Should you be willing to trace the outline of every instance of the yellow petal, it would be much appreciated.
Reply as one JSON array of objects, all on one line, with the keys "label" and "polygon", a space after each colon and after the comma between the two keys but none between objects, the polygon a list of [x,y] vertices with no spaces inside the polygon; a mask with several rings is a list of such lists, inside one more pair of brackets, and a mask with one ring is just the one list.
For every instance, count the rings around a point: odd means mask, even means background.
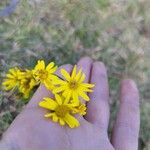
[{"label": "yellow petal", "polygon": [[13,90],[13,86],[8,86],[6,87],[5,85],[4,89],[7,91],[11,90],[12,88]]},{"label": "yellow petal", "polygon": [[77,105],[79,105],[79,98],[77,93],[75,91],[73,94],[73,102]]},{"label": "yellow petal", "polygon": [[72,72],[71,77],[71,79],[74,79],[76,75],[77,67],[76,65],[75,65]]},{"label": "yellow petal", "polygon": [[38,60],[38,61],[36,65],[33,70],[33,73],[38,72],[36,71],[41,70],[45,69],[45,62],[42,60]]},{"label": "yellow petal", "polygon": [[45,64],[44,60],[39,60],[38,62],[38,66],[39,68],[37,69],[45,69]]},{"label": "yellow petal", "polygon": [[60,125],[64,126],[65,125],[65,121],[61,118],[59,118],[59,121]]},{"label": "yellow petal", "polygon": [[28,98],[30,94],[30,90],[26,90],[25,92],[20,92],[22,93],[24,98],[27,99]]},{"label": "yellow petal", "polygon": [[67,104],[69,101],[72,95],[71,96],[71,91],[65,91],[63,94],[63,95],[65,98],[64,104]]},{"label": "yellow petal", "polygon": [[82,86],[89,88],[93,88],[95,85],[94,84],[82,83]]},{"label": "yellow petal", "polygon": [[9,85],[10,84],[11,85],[16,83],[12,80],[6,80],[1,84],[4,85]]},{"label": "yellow petal", "polygon": [[17,86],[17,82],[14,80],[6,80],[1,84],[3,85],[5,90],[10,90],[16,87]]},{"label": "yellow petal", "polygon": [[67,82],[62,80],[58,78],[54,78],[56,79],[53,79],[54,85],[63,85],[67,84]]},{"label": "yellow petal", "polygon": [[9,74],[7,74],[6,77],[9,78],[13,79],[15,77],[13,75]]},{"label": "yellow petal", "polygon": [[93,92],[94,91],[86,87],[82,87],[82,85],[81,85],[78,90],[79,91],[89,92]]},{"label": "yellow petal", "polygon": [[64,117],[65,122],[69,125],[70,128],[74,128],[79,126],[80,124],[78,120],[76,118],[69,114],[65,114],[67,115]]},{"label": "yellow petal", "polygon": [[9,71],[12,75],[16,75],[16,73],[18,69],[19,68],[11,68],[13,69],[9,69]]},{"label": "yellow petal", "polygon": [[46,68],[47,71],[52,69],[54,66],[55,65],[54,62],[52,62],[48,64]]},{"label": "yellow petal", "polygon": [[55,93],[59,93],[65,90],[66,87],[65,86],[61,86],[59,87],[55,87],[53,91]]},{"label": "yellow petal", "polygon": [[76,82],[77,80],[78,82],[81,77],[82,73],[82,69],[80,69],[75,78]]},{"label": "yellow petal", "polygon": [[40,102],[39,101],[39,106],[50,110],[55,110],[56,109],[58,105],[55,101],[50,98],[44,98],[44,100]]},{"label": "yellow petal", "polygon": [[82,75],[79,81],[81,83],[85,80],[85,76],[86,77],[84,73],[82,73]]},{"label": "yellow petal", "polygon": [[89,101],[90,100],[89,96],[86,96],[88,95],[84,93],[86,92],[80,92],[79,94],[84,100]]},{"label": "yellow petal", "polygon": [[57,70],[58,67],[56,66],[52,68],[48,71],[48,72],[52,74],[53,73]]},{"label": "yellow petal", "polygon": [[54,122],[58,122],[58,118],[59,119],[57,115],[54,113],[52,117],[52,119]]},{"label": "yellow petal", "polygon": [[72,94],[72,91],[69,87],[68,89],[68,85],[66,85],[66,87],[63,93],[63,96],[66,97],[71,94]]},{"label": "yellow petal", "polygon": [[50,80],[45,80],[43,83],[47,89],[52,90],[53,90],[54,86],[51,82]]},{"label": "yellow petal", "polygon": [[47,119],[48,118],[54,115],[53,114],[53,113],[48,113],[44,115]]},{"label": "yellow petal", "polygon": [[62,98],[57,94],[56,93],[55,98],[56,100],[59,105],[63,104],[62,103]]},{"label": "yellow petal", "polygon": [[61,69],[61,73],[66,80],[69,81],[70,81],[70,75],[65,69]]}]

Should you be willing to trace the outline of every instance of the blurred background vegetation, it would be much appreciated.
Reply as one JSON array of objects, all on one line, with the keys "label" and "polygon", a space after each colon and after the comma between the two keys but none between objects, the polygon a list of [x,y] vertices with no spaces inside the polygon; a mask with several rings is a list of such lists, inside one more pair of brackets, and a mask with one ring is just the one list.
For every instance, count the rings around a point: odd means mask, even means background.
[{"label": "blurred background vegetation", "polygon": [[[110,105],[112,106],[111,113],[110,132],[111,132],[113,121],[118,107],[118,92],[120,80],[125,77],[133,78],[137,83],[140,91],[141,113],[141,128],[139,142],[139,150],[150,150],[150,92],[150,82],[148,78],[150,74],[150,7],[150,0],[43,0],[20,0],[13,14],[7,17],[0,17],[0,82],[2,82],[4,76],[8,69],[15,66],[31,68],[33,67],[38,59],[44,59],[47,63],[50,61],[55,61],[59,65],[66,63],[75,63],[81,56],[89,56],[96,60],[100,60],[104,62],[108,69],[110,89]],[[0,137],[16,116],[22,109],[26,102],[20,96],[15,94],[12,92],[4,92],[1,87],[0,92]],[[0,11],[11,1],[8,0],[0,1]]]}]

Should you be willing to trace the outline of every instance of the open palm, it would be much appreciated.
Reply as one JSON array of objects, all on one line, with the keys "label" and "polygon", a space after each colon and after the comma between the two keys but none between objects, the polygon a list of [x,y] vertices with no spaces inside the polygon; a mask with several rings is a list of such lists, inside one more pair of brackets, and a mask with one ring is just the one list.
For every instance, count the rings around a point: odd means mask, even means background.
[{"label": "open palm", "polygon": [[[80,116],[76,116],[80,122],[80,127],[71,129],[67,126],[61,126],[57,124],[52,122],[50,119],[46,119],[43,117],[46,112],[46,110],[38,107],[38,102],[42,100],[44,96],[45,97],[51,97],[53,96],[42,84],[38,89],[31,100],[22,112],[14,121],[4,135],[3,140],[7,144],[10,149],[18,150],[84,150],[137,150],[138,148],[139,117],[139,102],[138,91],[134,82],[128,79],[122,81],[121,85],[120,100],[120,106],[116,121],[115,122],[111,140],[109,140],[107,132],[109,121],[109,90],[106,70],[104,64],[100,62],[94,62],[89,58],[86,57],[81,59],[76,66],[82,67],[83,71],[86,75],[86,82],[90,82],[95,84],[94,92],[90,94],[91,101],[87,103],[87,113],[84,118]],[[59,68],[64,68],[70,73],[72,69],[72,65],[64,65]],[[56,75],[60,76],[59,70]]]}]

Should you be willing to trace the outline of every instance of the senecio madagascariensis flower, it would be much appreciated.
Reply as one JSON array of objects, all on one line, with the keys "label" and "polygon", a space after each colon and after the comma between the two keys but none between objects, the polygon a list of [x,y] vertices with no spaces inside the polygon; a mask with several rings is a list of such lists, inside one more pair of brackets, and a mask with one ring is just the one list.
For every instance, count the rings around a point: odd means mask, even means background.
[{"label": "senecio madagascariensis flower", "polygon": [[20,69],[16,67],[11,69],[10,69],[8,73],[6,74],[6,78],[2,84],[4,87],[4,89],[8,91],[9,90],[14,90],[18,88],[18,91],[23,94],[24,97],[27,98],[29,97],[30,92],[37,84],[37,83],[34,78],[32,72],[33,71],[27,70],[20,70]]},{"label": "senecio madagascariensis flower", "polygon": [[90,99],[86,92],[93,92],[92,88],[94,87],[94,84],[85,83],[85,81],[86,75],[82,72],[81,68],[78,72],[77,69],[78,69],[76,65],[75,65],[71,74],[71,76],[65,69],[61,69],[61,73],[64,78],[64,79],[61,78],[55,75],[56,70],[57,72],[57,67],[54,62],[49,63],[46,67],[44,60],[39,60],[35,66],[32,70],[24,69],[20,69],[16,67],[9,70],[3,83],[4,89],[8,91],[9,90],[14,90],[18,89],[19,93],[20,93],[25,97],[23,98],[27,98],[31,95],[30,93],[41,83],[45,85],[45,87],[53,93],[55,98],[44,97],[39,103],[39,106],[43,108],[48,110],[49,112],[45,114],[46,119],[47,118],[51,118],[52,121],[58,123],[62,126],[66,124],[71,128],[74,128],[79,126],[80,124],[78,120],[76,119],[74,115],[77,114],[82,116],[86,114],[86,105],[81,102],[81,99],[87,101],[91,100]]},{"label": "senecio madagascariensis flower", "polygon": [[4,82],[2,84],[5,88],[5,90],[11,90],[19,86],[20,82],[20,76],[22,76],[22,74],[23,74],[21,70],[19,70],[16,66],[15,68],[9,69],[8,73],[6,74],[6,78]]},{"label": "senecio madagascariensis flower", "polygon": [[54,93],[58,93],[62,92],[62,94],[69,102],[70,98],[76,103],[79,104],[79,97],[83,98],[85,101],[89,101],[90,99],[86,93],[87,92],[92,92],[91,88],[95,86],[93,84],[83,83],[85,79],[85,74],[83,73],[82,72],[81,68],[77,74],[77,66],[75,65],[74,67],[71,75],[64,69],[61,70],[61,73],[64,78],[64,80],[60,79],[56,80],[55,83],[55,84],[59,86],[57,87],[53,90]]},{"label": "senecio madagascariensis flower", "polygon": [[57,78],[56,77],[54,74],[57,69],[57,66],[55,66],[54,62],[49,63],[46,67],[45,64],[46,63],[42,60],[39,60],[37,64],[33,70],[33,75],[34,73],[35,79],[38,81],[36,82],[43,83],[48,89],[48,86],[51,90],[53,87],[53,83],[52,85],[53,78]]},{"label": "senecio madagascariensis flower", "polygon": [[52,111],[46,114],[45,113],[45,117],[51,117],[54,122],[59,122],[60,125],[65,125],[66,122],[68,124],[70,128],[78,127],[80,125],[78,120],[72,115],[70,115],[74,113],[72,112],[78,112],[75,110],[76,105],[72,103],[68,103],[65,99],[64,97],[57,95],[55,95],[55,100],[54,100],[50,98],[44,98],[44,100],[39,103],[39,107],[40,106],[49,110],[50,110]]},{"label": "senecio madagascariensis flower", "polygon": [[38,84],[35,79],[33,75],[33,72],[29,70],[25,70],[21,76],[20,77],[20,83],[18,89],[19,87],[19,91],[23,94],[25,98],[28,98],[32,89],[37,85],[38,85]]}]

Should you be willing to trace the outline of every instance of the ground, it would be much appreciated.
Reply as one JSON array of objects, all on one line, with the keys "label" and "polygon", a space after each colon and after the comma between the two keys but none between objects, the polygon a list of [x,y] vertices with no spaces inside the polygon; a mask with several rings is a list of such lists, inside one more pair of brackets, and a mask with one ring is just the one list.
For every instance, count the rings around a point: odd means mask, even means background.
[{"label": "ground", "polygon": [[[150,149],[150,122],[149,115],[150,117],[150,96],[149,92],[150,84],[148,78],[150,71],[148,68],[150,67],[150,16],[150,1],[146,0],[115,0],[111,1],[107,0],[60,0],[47,0],[43,1],[39,0],[25,1],[27,0],[21,0],[13,14],[8,17],[0,18],[0,81],[2,81],[8,69],[15,66],[30,68],[33,67],[38,59],[44,59],[47,63],[50,61],[55,61],[58,66],[65,63],[75,63],[81,57],[86,55],[92,57],[93,59],[103,61],[106,65],[108,70],[109,78],[111,101],[110,105],[112,106],[111,112],[110,133],[118,104],[118,96],[117,94],[120,80],[125,77],[133,78],[137,83],[140,91],[141,113],[141,128],[139,142],[139,150],[146,150]],[[17,95],[13,92],[4,92],[1,86],[0,93],[0,136],[5,131],[16,116],[22,109],[27,100],[23,100],[20,95]],[[4,1],[0,3],[0,11],[9,1]]]}]

